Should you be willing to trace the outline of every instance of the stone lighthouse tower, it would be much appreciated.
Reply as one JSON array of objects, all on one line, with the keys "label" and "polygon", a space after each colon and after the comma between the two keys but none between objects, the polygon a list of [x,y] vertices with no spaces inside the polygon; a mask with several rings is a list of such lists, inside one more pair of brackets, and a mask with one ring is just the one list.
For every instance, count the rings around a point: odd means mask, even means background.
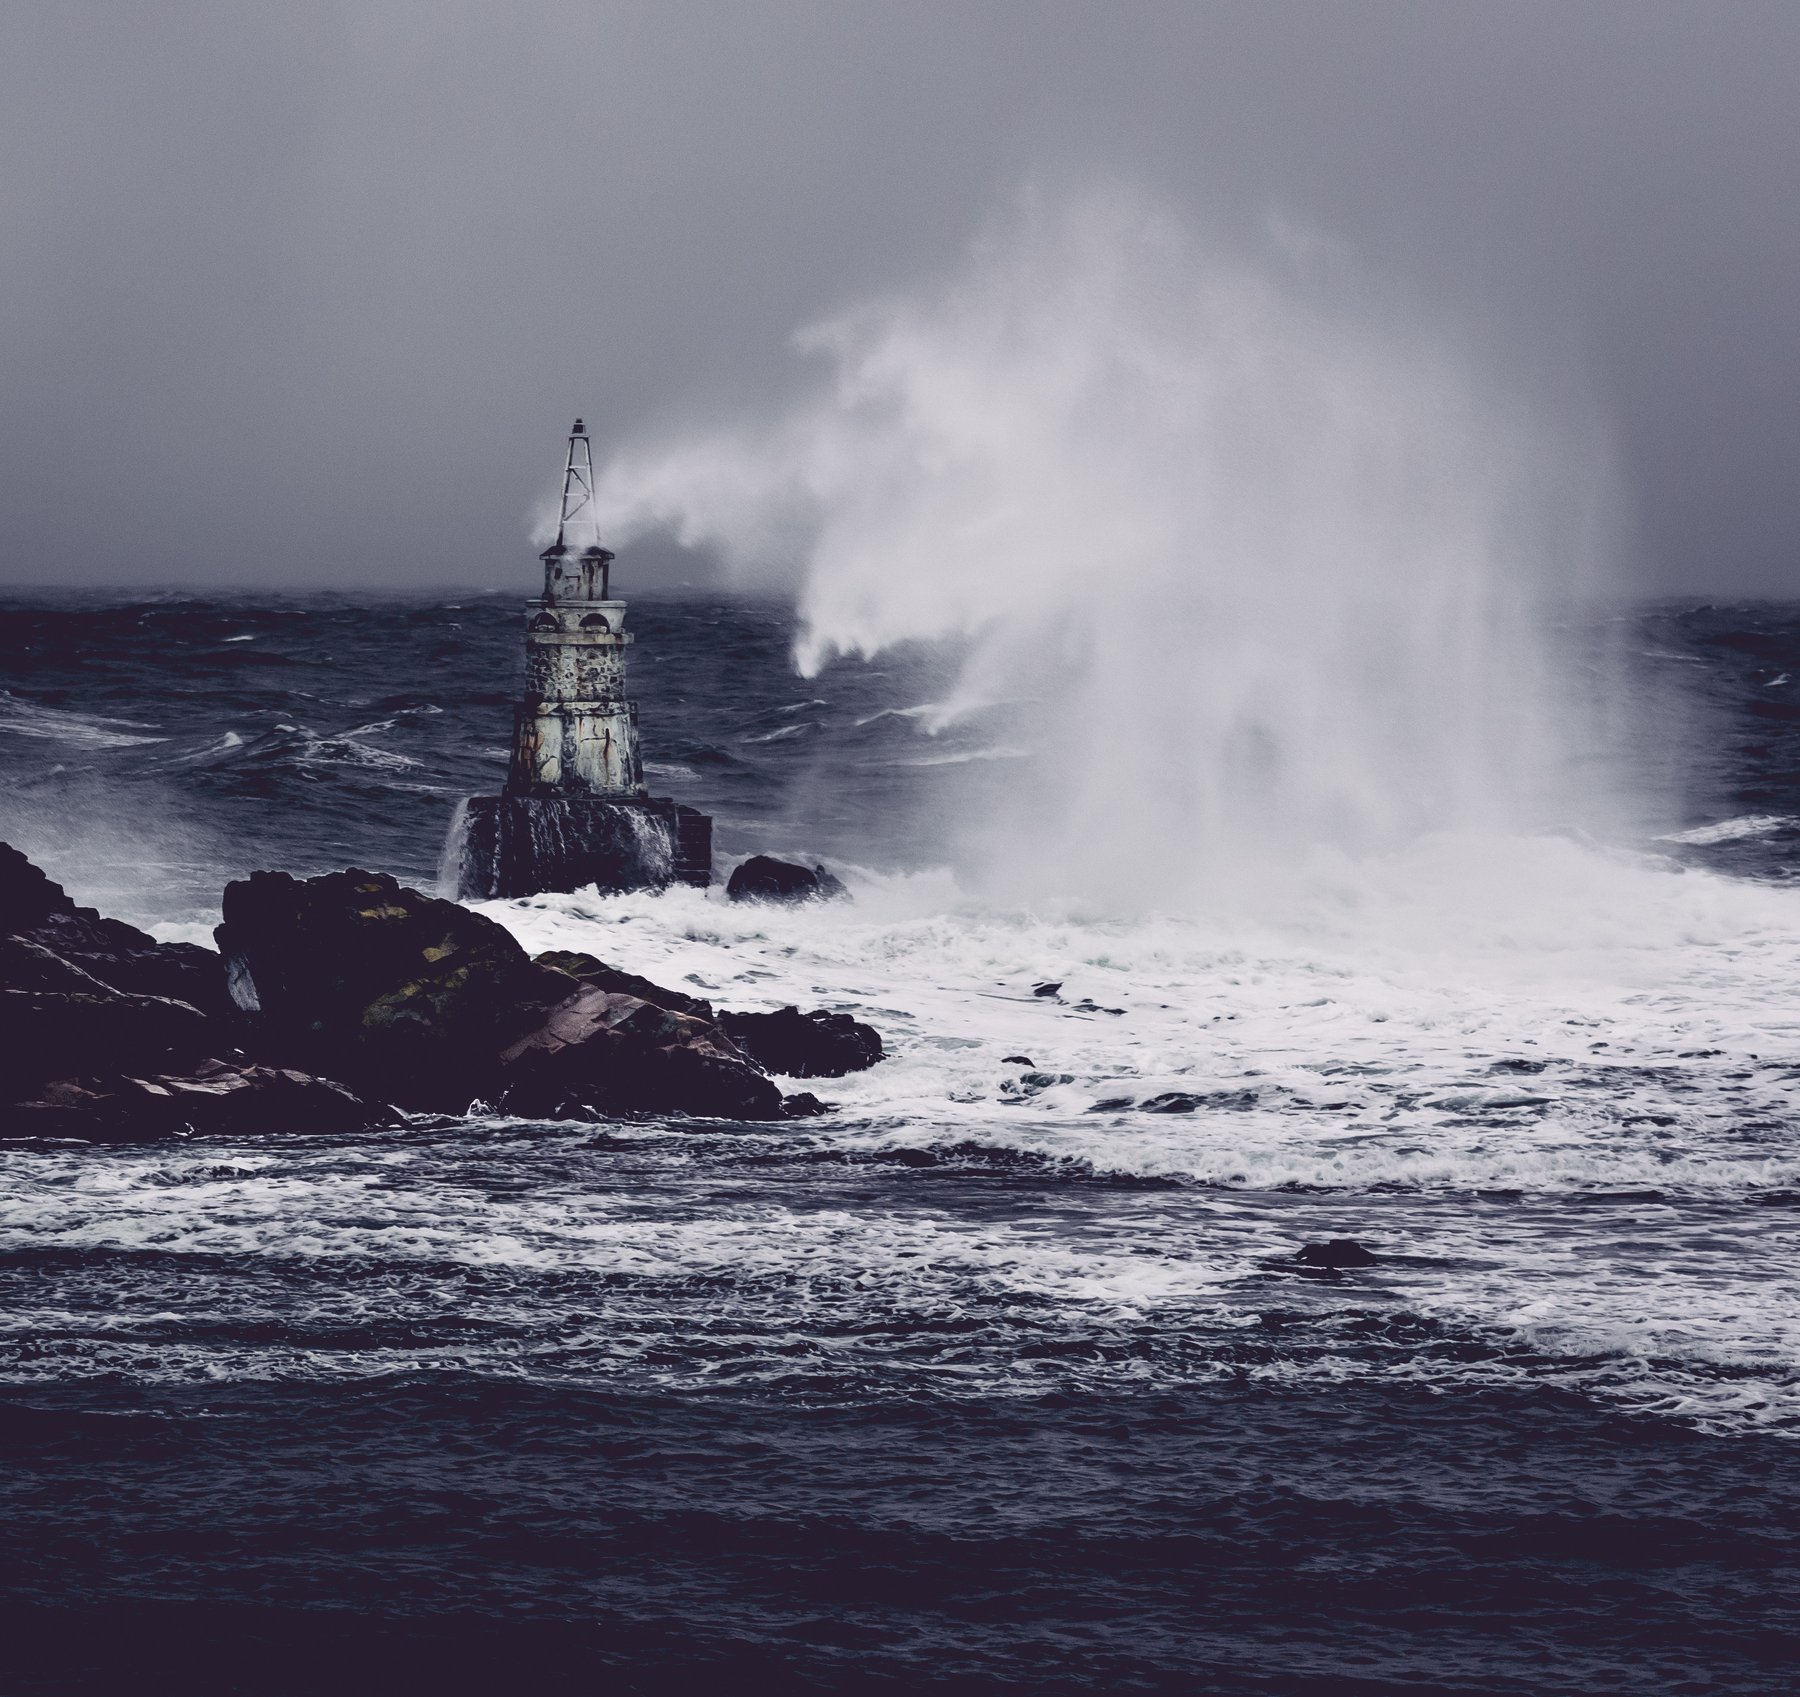
[{"label": "stone lighthouse tower", "polygon": [[624,631],[625,603],[610,598],[610,568],[615,556],[601,545],[596,524],[591,446],[579,417],[569,439],[557,537],[541,556],[545,570],[543,598],[527,603],[526,692],[517,710],[513,760],[506,788],[510,795],[556,795],[570,792],[609,797],[645,796],[634,706],[625,696],[625,647],[635,639]]},{"label": "stone lighthouse tower", "polygon": [[626,697],[625,649],[635,638],[624,630],[626,604],[610,595],[613,555],[599,541],[590,441],[579,418],[569,438],[556,540],[543,552],[544,594],[526,605],[524,693],[516,708],[511,767],[501,795],[470,798],[453,821],[444,874],[461,898],[508,897],[594,886],[610,891],[710,882],[712,820],[695,809],[647,794],[639,750],[637,705]]}]

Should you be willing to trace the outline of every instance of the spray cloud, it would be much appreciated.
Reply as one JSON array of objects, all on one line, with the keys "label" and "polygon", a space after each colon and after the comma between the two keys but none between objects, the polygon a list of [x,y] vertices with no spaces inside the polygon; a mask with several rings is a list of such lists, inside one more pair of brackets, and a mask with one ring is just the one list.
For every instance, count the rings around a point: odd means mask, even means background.
[{"label": "spray cloud", "polygon": [[1262,257],[1233,254],[1139,194],[1026,195],[946,281],[849,310],[796,338],[815,381],[777,416],[621,450],[600,474],[601,521],[614,536],[663,527],[749,574],[801,570],[796,663],[810,674],[836,654],[874,655],[898,643],[959,638],[965,656],[953,693],[921,726],[997,709],[1030,750],[989,793],[967,864],[1017,894],[1167,901],[1304,863],[1319,852],[1376,853],[1429,831],[1519,831],[1563,815],[1573,712],[1545,637],[1559,599],[1590,582],[1601,550],[1605,455],[1508,394],[1452,336],[1384,311],[1331,245],[1279,236]]}]

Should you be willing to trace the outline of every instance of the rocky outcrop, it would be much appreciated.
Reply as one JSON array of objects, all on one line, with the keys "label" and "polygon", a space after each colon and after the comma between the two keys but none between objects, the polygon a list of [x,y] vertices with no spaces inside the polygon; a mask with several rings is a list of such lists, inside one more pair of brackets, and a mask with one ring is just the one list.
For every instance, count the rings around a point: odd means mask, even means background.
[{"label": "rocky outcrop", "polygon": [[126,995],[100,986],[95,992],[0,988],[0,1094],[18,1096],[48,1080],[167,1069],[207,1057],[212,1031],[206,1017],[188,1004],[165,998]]},{"label": "rocky outcrop", "polygon": [[77,906],[64,890],[10,845],[0,844],[0,1033],[0,1100],[18,1100],[50,1081],[176,1068],[197,1062],[219,1043],[210,1018],[199,1006],[166,991],[185,987],[206,1000],[209,990],[222,992],[223,976],[215,956],[210,976],[196,969],[191,955],[207,952],[162,945],[145,933]]},{"label": "rocky outcrop", "polygon": [[683,1009],[685,998],[576,954],[532,960],[506,930],[480,914],[400,885],[387,875],[350,871],[307,880],[266,872],[227,887],[218,938],[233,994],[245,1013],[257,1058],[323,1072],[365,1094],[412,1108],[459,1112],[478,1100],[521,1114],[590,1115],[638,1111],[771,1120],[783,1114],[780,1092],[709,1018]]},{"label": "rocky outcrop", "polygon": [[535,956],[539,964],[553,966],[589,986],[635,997],[655,1007],[715,1023],[739,1050],[764,1071],[790,1077],[837,1077],[872,1066],[885,1057],[879,1032],[845,1014],[819,1009],[804,1013],[791,1006],[770,1014],[716,1011],[710,1002],[605,964],[592,955],[570,951],[550,951]]},{"label": "rocky outcrop", "polygon": [[822,866],[807,867],[764,855],[756,855],[739,864],[731,873],[726,890],[727,898],[734,902],[757,902],[791,904],[832,899],[848,899],[848,891],[842,882]]},{"label": "rocky outcrop", "polygon": [[9,1135],[80,1138],[109,1142],[140,1141],[162,1137],[211,1134],[354,1133],[394,1123],[400,1118],[388,1107],[363,1101],[343,1086],[295,1071],[208,1059],[184,1075],[58,1079],[5,1109]]},{"label": "rocky outcrop", "polygon": [[499,1104],[511,1114],[573,1117],[678,1109],[707,1117],[769,1120],[784,1117],[782,1094],[712,1022],[628,995],[589,986],[555,1009],[540,1027],[507,1049],[501,1057],[505,1081]]},{"label": "rocky outcrop", "polygon": [[640,976],[609,966],[589,954],[573,951],[547,951],[534,957],[539,964],[555,967],[589,986],[636,997],[655,1006],[710,1021],[716,1017],[711,1003],[701,998],[666,988]]},{"label": "rocky outcrop", "polygon": [[233,999],[248,1018],[249,1046],[258,1059],[338,1078],[361,1093],[411,1108],[461,1112],[474,1099],[496,1092],[500,1051],[532,1030],[577,988],[567,975],[535,964],[502,926],[465,908],[403,886],[390,876],[353,870],[302,880],[281,872],[260,872],[226,887],[217,937]]},{"label": "rocky outcrop", "polygon": [[[0,915],[15,928],[0,937],[0,1134],[123,1139],[181,1134],[364,1130],[396,1120],[394,1108],[462,1113],[478,1101],[526,1116],[664,1113],[760,1120],[823,1110],[813,1097],[784,1097],[751,1053],[715,1020],[710,1004],[573,952],[531,958],[505,929],[480,914],[400,885],[393,877],[354,870],[311,879],[261,872],[226,888],[218,953],[166,944],[81,908],[17,852],[0,847]],[[880,1038],[843,1015],[745,1015],[748,1042],[788,1075],[832,1076],[880,1056]],[[191,985],[200,1003],[135,987],[155,983]]]},{"label": "rocky outcrop", "polygon": [[56,1136],[118,1142],[201,1133],[360,1130],[392,1121],[393,1113],[325,1080],[250,1064],[235,1050],[239,1023],[226,995],[221,957],[195,946],[162,944],[135,928],[76,905],[63,890],[15,849],[0,846],[0,997],[0,1133],[10,1136]]},{"label": "rocky outcrop", "polygon": [[163,944],[135,927],[76,904],[65,891],[16,849],[0,842],[0,933],[36,944],[114,990],[137,995],[181,1000],[212,1018],[229,1018],[230,1008],[220,960],[212,951],[189,944]]},{"label": "rocky outcrop", "polygon": [[885,1057],[878,1032],[847,1014],[818,1010],[803,1014],[792,1005],[770,1014],[721,1012],[718,1025],[746,1053],[767,1071],[791,1077],[838,1077],[873,1066]]}]

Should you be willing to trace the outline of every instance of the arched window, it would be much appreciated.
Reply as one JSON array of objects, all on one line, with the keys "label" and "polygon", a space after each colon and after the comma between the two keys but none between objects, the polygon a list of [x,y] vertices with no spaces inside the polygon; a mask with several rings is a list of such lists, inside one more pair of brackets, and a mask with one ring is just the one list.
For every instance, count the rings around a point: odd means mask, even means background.
[{"label": "arched window", "polygon": [[585,631],[595,631],[610,632],[611,627],[606,617],[598,613],[590,613],[582,618],[580,622],[580,628]]}]

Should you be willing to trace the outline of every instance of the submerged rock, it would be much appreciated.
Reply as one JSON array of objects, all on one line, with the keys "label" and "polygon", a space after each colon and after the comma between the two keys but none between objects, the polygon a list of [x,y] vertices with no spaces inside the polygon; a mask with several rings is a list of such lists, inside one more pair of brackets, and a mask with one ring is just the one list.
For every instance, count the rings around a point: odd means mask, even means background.
[{"label": "submerged rock", "polygon": [[730,875],[726,889],[727,899],[736,902],[756,901],[789,904],[832,899],[848,899],[848,891],[842,882],[822,866],[807,867],[763,855],[756,855],[738,865]]},{"label": "submerged rock", "polygon": [[1307,1267],[1339,1270],[1377,1265],[1380,1258],[1355,1240],[1335,1239],[1322,1243],[1306,1245],[1291,1258],[1296,1264]]},{"label": "submerged rock", "polygon": [[792,1077],[837,1077],[873,1066],[884,1058],[882,1041],[877,1031],[847,1014],[818,1010],[803,1014],[792,1005],[773,1013],[719,1013],[718,1022],[731,1039],[762,1067],[771,1072]]}]

